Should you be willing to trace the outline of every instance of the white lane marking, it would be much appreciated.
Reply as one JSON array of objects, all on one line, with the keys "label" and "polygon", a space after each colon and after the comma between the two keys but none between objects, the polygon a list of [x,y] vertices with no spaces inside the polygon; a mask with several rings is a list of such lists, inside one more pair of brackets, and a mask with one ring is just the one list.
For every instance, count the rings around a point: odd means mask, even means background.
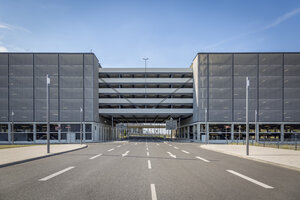
[{"label": "white lane marking", "polygon": [[59,175],[72,169],[76,167],[72,166],[70,167],[69,167],[55,173],[45,177],[41,179],[38,180],[40,181],[46,181],[54,177]]},{"label": "white lane marking", "polygon": [[151,184],[151,192],[152,200],[157,200],[157,196],[156,193],[155,184]]},{"label": "white lane marking", "polygon": [[169,155],[170,156],[174,158],[176,158],[176,155],[171,154],[173,153],[167,152]]},{"label": "white lane marking", "polygon": [[100,156],[102,156],[102,154],[97,154],[99,155],[96,155],[88,159],[92,159],[91,160],[96,158]]},{"label": "white lane marking", "polygon": [[147,146],[146,150],[148,151],[149,150]]},{"label": "white lane marking", "polygon": [[118,147],[118,148],[122,146],[120,145],[116,147]]},{"label": "white lane marking", "polygon": [[183,152],[187,154],[188,154],[190,153],[184,150],[180,150]]},{"label": "white lane marking", "polygon": [[137,145],[137,143],[134,144]]},{"label": "white lane marking", "polygon": [[159,146],[158,142],[156,145]]},{"label": "white lane marking", "polygon": [[149,152],[147,150],[147,156],[149,156]]},{"label": "white lane marking", "polygon": [[149,169],[153,168],[151,167],[151,163],[149,159],[148,162],[148,169]]},{"label": "white lane marking", "polygon": [[122,153],[122,157],[123,157],[127,156],[130,151],[126,151],[123,155]]},{"label": "white lane marking", "polygon": [[267,189],[273,189],[274,187],[268,185],[258,181],[246,176],[232,170],[226,170],[226,171],[242,178],[251,182]]},{"label": "white lane marking", "polygon": [[196,156],[196,158],[201,160],[205,162],[210,162],[210,161],[198,156]]},{"label": "white lane marking", "polygon": [[180,149],[178,147],[174,147],[176,149]]},{"label": "white lane marking", "polygon": [[170,143],[169,146],[172,146]]},{"label": "white lane marking", "polygon": [[108,150],[109,152],[114,150],[114,148]]}]

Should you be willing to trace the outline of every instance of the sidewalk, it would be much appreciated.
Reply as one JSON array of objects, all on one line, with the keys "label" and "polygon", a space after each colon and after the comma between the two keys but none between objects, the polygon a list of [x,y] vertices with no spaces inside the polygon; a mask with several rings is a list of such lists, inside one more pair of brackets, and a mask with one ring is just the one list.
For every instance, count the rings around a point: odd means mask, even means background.
[{"label": "sidewalk", "polygon": [[8,165],[15,164],[28,161],[37,159],[63,153],[66,152],[75,150],[87,147],[87,145],[83,144],[84,145],[76,144],[54,144],[50,145],[50,152],[51,153],[47,154],[47,146],[45,145],[38,145],[26,147],[11,148],[5,149],[0,149],[0,167],[6,166]]},{"label": "sidewalk", "polygon": [[206,145],[201,145],[201,148],[215,151],[227,154],[241,157],[267,163],[278,165],[284,167],[295,169],[300,171],[300,151],[296,151],[283,149],[279,149],[264,147],[250,146],[249,149],[249,156],[246,156],[246,146],[244,145],[237,145],[217,144],[210,144]]}]

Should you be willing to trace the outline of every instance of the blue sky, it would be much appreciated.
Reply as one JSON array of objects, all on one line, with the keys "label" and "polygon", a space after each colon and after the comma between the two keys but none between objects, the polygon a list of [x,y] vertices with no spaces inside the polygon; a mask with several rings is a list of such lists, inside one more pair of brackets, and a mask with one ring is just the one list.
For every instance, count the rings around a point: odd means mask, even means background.
[{"label": "blue sky", "polygon": [[144,67],[143,57],[148,57],[148,67],[189,67],[197,52],[235,52],[240,51],[244,52],[259,51],[300,51],[300,1],[286,0],[237,0],[233,1],[227,0],[220,1],[214,0],[201,1],[183,0],[145,0],[133,1],[121,0],[91,1],[44,0],[34,1],[0,0],[0,51],[19,52],[90,52],[91,50],[95,53],[103,67]]}]

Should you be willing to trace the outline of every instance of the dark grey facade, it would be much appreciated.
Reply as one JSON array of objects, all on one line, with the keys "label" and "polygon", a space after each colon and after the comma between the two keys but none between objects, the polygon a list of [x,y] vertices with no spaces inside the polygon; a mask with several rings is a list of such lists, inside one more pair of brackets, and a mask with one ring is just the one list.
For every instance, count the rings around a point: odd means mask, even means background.
[{"label": "dark grey facade", "polygon": [[[241,139],[245,136],[246,106],[246,77],[250,78],[249,103],[250,137],[254,140],[266,140],[287,141],[292,140],[296,132],[300,132],[300,53],[200,53],[196,55],[190,69],[163,69],[147,68],[147,73],[142,69],[102,69],[96,56],[92,53],[0,53],[0,143],[12,142],[11,125],[14,120],[14,138],[16,142],[43,142],[46,138],[46,75],[50,75],[50,125],[51,141],[56,142],[78,142],[80,129],[80,108],[83,108],[83,123],[84,141],[97,141],[117,139],[124,133],[116,129],[115,125],[131,117],[132,122],[146,121],[150,123],[166,119],[171,116],[179,121],[177,137],[199,141],[205,141],[207,134],[209,141],[215,142]],[[14,111],[14,118],[10,115]]]},{"label": "dark grey facade", "polygon": [[[209,127],[209,132],[217,138],[225,138],[219,137],[218,132],[228,132],[228,138],[233,138],[238,126],[242,125],[243,132],[245,128],[246,106],[246,77],[249,77],[250,82],[249,97],[249,119],[252,124],[251,128],[252,132],[258,134],[262,133],[271,134],[278,134],[282,141],[286,137],[285,133],[289,134],[293,130],[299,130],[300,118],[300,53],[199,53],[195,58],[192,65],[194,73],[194,108],[193,122],[202,124],[201,131],[205,129],[205,122],[207,122]],[[257,132],[254,126],[255,118],[255,111],[257,111]],[[207,108],[207,114],[204,113]]]},{"label": "dark grey facade", "polygon": [[[7,122],[11,122],[12,118],[11,113],[14,112],[15,132],[17,132],[15,136],[15,141],[29,141],[44,140],[46,115],[46,75],[50,75],[50,117],[52,140],[68,140],[63,131],[79,132],[78,127],[78,123],[80,123],[80,107],[84,108],[82,116],[84,124],[88,124],[85,131],[89,132],[87,138],[92,140],[92,130],[91,126],[95,123],[99,122],[98,107],[98,77],[99,63],[97,57],[92,53],[0,53],[0,111],[1,133],[9,133],[10,127]],[[5,136],[2,134],[0,140],[10,140],[9,135]],[[63,128],[70,125],[70,130]],[[60,128],[56,128],[60,126],[62,130],[56,130]]]}]

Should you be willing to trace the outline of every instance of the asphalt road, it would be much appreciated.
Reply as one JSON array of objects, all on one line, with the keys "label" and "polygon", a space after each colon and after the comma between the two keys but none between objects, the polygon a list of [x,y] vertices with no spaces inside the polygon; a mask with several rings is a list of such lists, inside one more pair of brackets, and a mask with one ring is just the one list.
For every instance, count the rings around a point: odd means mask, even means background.
[{"label": "asphalt road", "polygon": [[27,199],[33,200],[50,199],[98,199],[140,199],[147,199],[151,200],[160,199],[232,199],[300,199],[300,172],[241,158],[202,149],[195,143],[187,143],[155,141],[139,141],[131,140],[131,141],[90,144],[88,148],[60,155],[16,165],[0,168],[0,200]]}]

